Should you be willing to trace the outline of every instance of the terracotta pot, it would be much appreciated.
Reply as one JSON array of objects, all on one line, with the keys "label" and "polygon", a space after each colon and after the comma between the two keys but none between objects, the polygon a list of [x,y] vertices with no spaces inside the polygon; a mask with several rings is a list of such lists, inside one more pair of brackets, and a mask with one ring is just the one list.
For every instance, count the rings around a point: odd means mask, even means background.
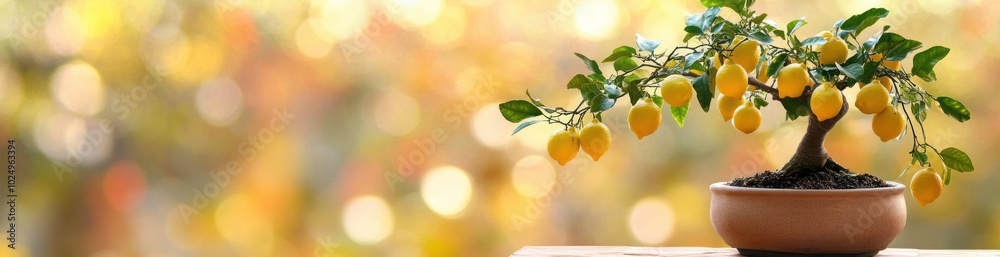
[{"label": "terracotta pot", "polygon": [[906,209],[903,197],[905,186],[894,182],[886,182],[891,186],[883,188],[825,190],[774,189],[752,188],[728,186],[725,181],[710,185],[712,196],[710,211],[711,220],[716,231],[725,242],[745,255],[771,255],[783,253],[804,254],[836,254],[869,256],[885,249],[904,227],[906,219]]}]

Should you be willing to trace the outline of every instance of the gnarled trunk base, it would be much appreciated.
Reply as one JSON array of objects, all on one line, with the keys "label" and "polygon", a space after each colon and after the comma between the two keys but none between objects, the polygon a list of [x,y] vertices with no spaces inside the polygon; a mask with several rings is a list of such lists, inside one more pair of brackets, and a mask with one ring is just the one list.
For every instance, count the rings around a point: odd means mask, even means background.
[{"label": "gnarled trunk base", "polygon": [[832,160],[829,156],[824,146],[825,136],[847,112],[849,105],[844,97],[842,110],[836,116],[821,122],[814,114],[810,114],[807,129],[795,153],[791,158],[780,170],[789,174],[794,174],[802,172],[816,172],[825,169],[836,171],[842,171],[844,168]]}]

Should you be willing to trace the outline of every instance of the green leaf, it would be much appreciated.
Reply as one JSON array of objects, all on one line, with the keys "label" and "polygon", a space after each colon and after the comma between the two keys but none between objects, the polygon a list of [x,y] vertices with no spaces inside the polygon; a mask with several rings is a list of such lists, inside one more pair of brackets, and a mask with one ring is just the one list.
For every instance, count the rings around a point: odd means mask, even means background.
[{"label": "green leaf", "polygon": [[683,128],[686,116],[689,109],[689,103],[679,107],[675,107],[671,106],[670,108],[671,114],[673,118],[677,123],[679,126]]},{"label": "green leaf", "polygon": [[775,57],[773,61],[769,64],[768,69],[766,75],[766,77],[771,77],[775,76],[778,72],[784,65],[785,62],[787,58],[787,53],[781,53]]},{"label": "green leaf", "polygon": [[663,101],[662,96],[656,95],[654,93],[651,97],[652,101],[659,107],[662,108],[663,104]]},{"label": "green leaf", "polygon": [[868,62],[864,64],[862,72],[860,76],[858,76],[857,80],[861,82],[866,84],[871,83],[872,80],[874,80],[879,64],[878,62]]},{"label": "green leaf", "polygon": [[710,108],[711,104],[711,99],[713,98],[713,94],[710,89],[709,76],[707,73],[693,80],[693,87],[696,93],[696,97],[703,111],[708,112]]},{"label": "green leaf", "polygon": [[[537,99],[531,96],[529,91],[527,89],[525,92],[529,99],[532,104],[538,107],[542,107],[546,106],[539,100],[541,99]],[[548,112],[551,113],[551,112],[552,111]]]},{"label": "green leaf", "polygon": [[971,112],[960,102],[954,99],[949,97],[941,96],[936,99],[944,113],[949,116],[960,122],[968,121],[971,117]]},{"label": "green leaf", "polygon": [[623,56],[614,61],[614,68],[615,70],[625,72],[623,71],[628,71],[637,67],[639,67],[638,66],[635,61],[630,58],[632,57],[629,57]]},{"label": "green leaf", "polygon": [[862,47],[865,49],[872,49],[872,48],[878,41],[879,40],[882,33],[877,33],[863,43],[862,42]]},{"label": "green leaf", "polygon": [[789,22],[786,27],[787,32],[789,35],[793,34],[796,30],[800,28],[804,25],[808,24],[803,16],[802,18]]},{"label": "green leaf", "polygon": [[756,32],[748,34],[747,37],[748,38],[757,42],[764,45],[768,45],[772,43],[773,43],[773,38],[767,33],[763,31],[756,31]]},{"label": "green leaf", "polygon": [[733,9],[737,13],[744,16],[747,14],[747,8],[755,1],[751,0],[700,0],[701,4],[707,8],[718,7],[727,7]]},{"label": "green leaf", "polygon": [[567,89],[576,89],[580,88],[583,84],[589,83],[592,81],[582,74],[577,74],[569,81],[567,85]]},{"label": "green leaf", "polygon": [[621,94],[621,90],[616,85],[612,84],[604,84],[605,95],[610,98],[615,98],[619,95]]},{"label": "green leaf", "polygon": [[927,115],[926,108],[926,103],[922,101],[920,101],[912,103],[910,107],[915,119],[920,123],[923,123],[926,119]]},{"label": "green leaf", "polygon": [[620,57],[631,57],[637,54],[636,50],[634,48],[627,46],[621,46],[613,50],[612,54],[610,55],[601,62],[605,63],[610,62],[617,60]]},{"label": "green leaf", "polygon": [[682,41],[683,43],[687,43],[690,39],[696,36],[697,36],[697,34],[687,33],[685,37],[684,37]]},{"label": "green leaf", "polygon": [[886,32],[881,35],[877,41],[874,46],[873,53],[886,53],[900,44],[907,40],[907,39],[898,34],[889,32]]},{"label": "green leaf", "polygon": [[642,90],[638,85],[641,81],[639,80],[635,80],[637,81],[629,82],[627,84],[626,91],[627,91],[632,105],[635,105],[644,95]]},{"label": "green leaf", "polygon": [[911,69],[912,74],[919,77],[924,80],[930,82],[936,80],[936,75],[932,68],[942,59],[947,56],[950,51],[949,48],[938,46],[934,46],[915,55],[913,59],[913,66]]},{"label": "green leaf", "polygon": [[857,79],[862,75],[863,71],[864,68],[860,65],[856,63],[848,65],[845,67],[841,65],[839,64],[841,63],[835,63],[836,66],[838,70],[839,70],[845,75],[853,79]]},{"label": "green leaf", "polygon": [[917,151],[916,152],[915,150],[911,152],[912,159],[911,164],[918,163],[922,165],[926,164],[927,162],[928,157],[925,153]]},{"label": "green leaf", "polygon": [[945,174],[944,184],[947,185],[951,184],[950,183],[951,177],[951,169],[946,169]]},{"label": "green leaf", "polygon": [[755,108],[760,109],[763,107],[769,106],[768,105],[769,103],[764,99],[760,96],[758,95],[753,98],[753,103],[754,101]]},{"label": "green leaf", "polygon": [[786,38],[785,32],[781,30],[775,30],[773,31],[772,31],[775,35],[779,37],[783,40],[787,39]]},{"label": "green leaf", "polygon": [[635,81],[637,81],[643,79],[634,73],[632,73],[624,77],[624,82],[629,83]]},{"label": "green leaf", "polygon": [[815,36],[807,38],[805,40],[801,41],[801,46],[821,45],[826,43],[826,39],[823,38],[818,36]]},{"label": "green leaf", "polygon": [[902,60],[911,52],[922,47],[922,43],[918,41],[914,40],[907,39],[899,44],[894,48],[888,52],[886,56],[886,60],[894,61],[898,61]]},{"label": "green leaf", "polygon": [[590,70],[595,74],[597,74],[601,75],[602,73],[599,67],[597,62],[579,53],[575,53],[575,55],[579,57],[584,63],[588,68]]},{"label": "green leaf", "polygon": [[885,17],[888,15],[889,11],[883,8],[872,8],[860,14],[854,15],[844,21],[839,27],[841,30],[852,31],[856,35],[866,28],[872,25],[880,19]]},{"label": "green leaf", "polygon": [[636,43],[640,50],[646,51],[648,52],[652,52],[660,45],[660,41],[651,40],[647,39],[640,35],[641,34],[636,33]]},{"label": "green leaf", "polygon": [[954,147],[950,147],[945,149],[940,152],[940,156],[944,163],[947,167],[961,172],[969,172],[974,171],[974,167],[972,162],[969,156],[964,152]]},{"label": "green leaf", "polygon": [[704,33],[703,32],[700,27],[694,26],[685,26],[684,29],[685,32],[692,34],[700,35]]},{"label": "green leaf", "polygon": [[540,110],[530,102],[525,100],[512,100],[499,105],[499,109],[504,118],[509,121],[514,123],[519,122],[527,118],[538,116],[542,114]]},{"label": "green leaf", "polygon": [[690,68],[693,64],[699,60],[704,56],[704,52],[693,52],[685,57],[685,61],[684,68],[686,69]]},{"label": "green leaf", "polygon": [[532,121],[527,121],[520,124],[514,129],[511,135],[513,135],[517,133],[523,129],[529,126],[539,122],[543,120],[530,120]]},{"label": "green leaf", "polygon": [[607,110],[614,106],[615,102],[615,99],[607,97],[605,94],[599,94],[590,99],[588,104],[591,108],[590,112],[598,112]]},{"label": "green leaf", "polygon": [[795,98],[786,97],[778,100],[782,105],[786,111],[786,119],[790,120],[794,120],[800,117],[808,116],[810,108],[806,97],[801,97]]},{"label": "green leaf", "polygon": [[767,15],[768,14],[764,13],[762,14],[757,16],[752,19],[752,22],[756,24],[760,24],[761,23],[766,19]]},{"label": "green leaf", "polygon": [[602,74],[591,74],[587,76],[587,77],[594,81],[602,83],[606,82],[606,80],[603,76]]}]

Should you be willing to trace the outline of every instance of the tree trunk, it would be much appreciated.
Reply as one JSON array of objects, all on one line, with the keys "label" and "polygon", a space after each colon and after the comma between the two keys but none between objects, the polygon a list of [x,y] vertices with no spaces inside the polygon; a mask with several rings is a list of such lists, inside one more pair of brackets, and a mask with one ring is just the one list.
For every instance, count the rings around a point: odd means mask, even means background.
[{"label": "tree trunk", "polygon": [[804,172],[818,172],[825,169],[833,169],[837,171],[844,170],[841,166],[832,160],[829,156],[824,146],[825,136],[848,111],[849,105],[845,97],[842,108],[836,116],[821,122],[820,122],[815,114],[810,113],[807,130],[800,143],[795,153],[787,163],[783,166],[782,170],[788,174],[792,174]]}]

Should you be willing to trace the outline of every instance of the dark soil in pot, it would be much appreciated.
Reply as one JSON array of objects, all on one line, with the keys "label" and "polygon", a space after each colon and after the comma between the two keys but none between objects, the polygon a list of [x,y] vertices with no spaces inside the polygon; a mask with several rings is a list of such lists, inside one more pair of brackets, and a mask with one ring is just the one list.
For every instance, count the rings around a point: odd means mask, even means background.
[{"label": "dark soil in pot", "polygon": [[850,189],[867,188],[890,187],[885,181],[872,175],[855,173],[845,169],[823,169],[816,172],[801,172],[793,174],[788,174],[782,171],[766,171],[747,177],[736,178],[727,184],[733,186],[759,188],[798,189]]}]

